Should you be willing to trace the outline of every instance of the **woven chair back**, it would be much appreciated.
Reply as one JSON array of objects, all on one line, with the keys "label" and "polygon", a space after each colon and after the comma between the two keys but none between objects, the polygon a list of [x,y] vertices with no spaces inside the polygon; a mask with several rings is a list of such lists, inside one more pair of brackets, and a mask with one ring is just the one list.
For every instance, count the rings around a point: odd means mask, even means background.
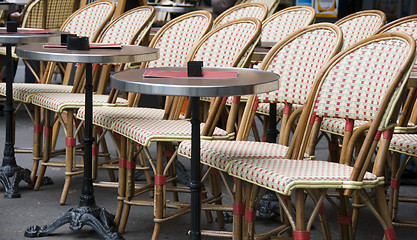
[{"label": "woven chair back", "polygon": [[321,23],[312,25],[294,33],[284,40],[279,44],[275,45],[269,52],[262,63],[260,69],[274,72],[280,75],[280,88],[276,91],[271,92],[259,95],[261,101],[285,102],[295,104],[304,104],[316,78],[320,70],[325,64],[330,59],[339,51],[342,45],[342,32],[336,25],[327,23]]},{"label": "woven chair back", "polygon": [[79,9],[70,16],[62,25],[60,30],[69,32],[80,36],[84,36],[89,37],[90,42],[95,42],[98,36],[107,23],[111,18],[113,14],[115,9],[115,5],[113,1],[109,0],[98,0],[83,7]]},{"label": "woven chair back", "polygon": [[218,26],[237,19],[249,17],[252,17],[262,21],[266,18],[268,12],[268,8],[265,4],[259,3],[241,3],[243,4],[236,5],[228,9],[218,16],[215,20],[213,24],[213,28]]},{"label": "woven chair back", "polygon": [[196,11],[194,12],[188,13],[174,19],[165,24],[157,33],[148,46],[151,47],[158,48],[160,56],[158,60],[147,63],[143,63],[141,67],[159,67],[182,66],[185,64],[186,57],[197,42],[204,34],[206,34],[211,27],[212,21],[212,17],[210,13],[206,11]]},{"label": "woven chair back", "polygon": [[274,13],[280,2],[280,0],[246,0],[239,2],[239,4],[244,3],[260,3],[265,4],[268,8],[268,16],[272,15]]},{"label": "woven chair back", "polygon": [[279,42],[284,39],[290,34],[313,23],[315,19],[316,14],[314,8],[303,6],[297,6],[293,7],[286,8],[276,13],[264,20],[262,24],[262,28],[261,41],[272,42]]},{"label": "woven chair back", "polygon": [[354,13],[343,18],[334,23],[341,28],[344,36],[344,44],[343,49],[348,47],[359,41],[375,34],[386,22],[386,18],[385,14],[381,11],[377,10],[367,10]]},{"label": "woven chair back", "polygon": [[78,7],[78,0],[31,0],[26,6],[23,12],[22,21],[21,26],[27,28],[38,28],[55,29],[59,29],[63,23]]},{"label": "woven chair back", "polygon": [[204,66],[217,67],[236,67],[241,58],[248,48],[260,35],[261,27],[261,23],[258,19],[252,18],[243,18],[226,23],[217,27],[205,35],[196,45],[187,57],[188,61],[194,60],[195,61],[203,61]]}]

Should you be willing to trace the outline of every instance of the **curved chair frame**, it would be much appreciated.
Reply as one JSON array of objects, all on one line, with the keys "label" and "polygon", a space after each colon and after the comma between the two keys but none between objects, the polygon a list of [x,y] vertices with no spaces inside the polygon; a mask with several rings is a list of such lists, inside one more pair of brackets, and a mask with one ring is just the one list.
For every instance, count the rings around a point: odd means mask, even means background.
[{"label": "curved chair frame", "polygon": [[228,18],[232,14],[243,9],[248,8],[259,8],[263,11],[262,12],[259,16],[255,17],[250,15],[240,16],[227,21],[227,22],[241,18],[252,17],[256,18],[262,21],[266,18],[268,12],[268,8],[265,4],[261,3],[243,3],[234,6],[228,9],[222,13],[215,19],[213,23],[213,27],[216,27],[221,24],[224,24],[223,20]]}]

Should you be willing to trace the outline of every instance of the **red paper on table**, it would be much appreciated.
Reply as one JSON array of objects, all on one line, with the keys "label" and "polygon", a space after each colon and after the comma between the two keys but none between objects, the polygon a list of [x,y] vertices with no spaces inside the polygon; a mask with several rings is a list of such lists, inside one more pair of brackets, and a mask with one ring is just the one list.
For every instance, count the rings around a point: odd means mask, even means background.
[{"label": "red paper on table", "polygon": [[[144,77],[153,78],[187,78],[189,74],[185,71],[171,71],[151,70],[146,70],[143,75]],[[201,77],[191,77],[194,78],[200,78],[219,79],[226,79],[237,78],[237,72],[229,72],[225,71],[217,72],[205,71],[207,72],[203,72],[203,76]]]},{"label": "red paper on table", "polygon": [[7,32],[7,30],[0,30],[0,34],[11,33],[18,33],[35,34],[52,33],[54,32],[54,30],[46,29],[20,29],[16,32]]},{"label": "red paper on table", "polygon": [[[122,45],[120,44],[91,44],[89,45],[90,49],[97,49],[101,48],[112,49],[118,49],[122,48]],[[64,48],[68,47],[66,45],[56,44],[46,44],[42,47],[47,48]]]}]

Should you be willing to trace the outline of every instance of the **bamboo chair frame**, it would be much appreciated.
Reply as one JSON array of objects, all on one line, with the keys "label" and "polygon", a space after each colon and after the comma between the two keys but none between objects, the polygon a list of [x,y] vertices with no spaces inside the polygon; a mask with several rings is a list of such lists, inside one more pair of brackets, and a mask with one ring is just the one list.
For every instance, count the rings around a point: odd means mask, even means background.
[{"label": "bamboo chair frame", "polygon": [[[268,8],[265,4],[261,3],[244,3],[233,6],[222,13],[214,20],[213,25],[214,28],[222,24],[224,24],[227,22],[241,18],[249,17],[253,17],[262,21],[266,18],[268,12]],[[250,13],[252,14],[241,16],[236,16],[234,19],[233,17],[229,19],[230,16],[232,16],[232,14],[237,12],[243,9],[247,9],[250,8],[256,8],[261,9],[262,12],[260,12],[259,16],[252,16],[250,15],[255,15],[255,12]],[[228,19],[226,22],[224,22],[224,19]]]},{"label": "bamboo chair frame", "polygon": [[267,17],[268,17],[275,13],[276,8],[279,6],[280,0],[242,0],[237,2],[236,5],[244,3],[251,3],[256,2],[265,4],[268,8],[268,12]]}]

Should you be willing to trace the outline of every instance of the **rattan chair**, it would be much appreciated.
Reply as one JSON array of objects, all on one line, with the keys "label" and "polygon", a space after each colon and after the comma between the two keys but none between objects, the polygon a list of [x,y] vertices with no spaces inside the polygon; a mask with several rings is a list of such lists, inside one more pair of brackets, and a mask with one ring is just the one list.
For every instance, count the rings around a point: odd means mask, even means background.
[{"label": "rattan chair", "polygon": [[[65,203],[69,188],[72,175],[83,173],[83,169],[76,163],[74,152],[76,148],[76,137],[79,131],[79,125],[74,133],[74,114],[78,108],[84,106],[84,94],[80,93],[38,93],[33,95],[32,100],[33,104],[42,108],[45,110],[45,119],[44,125],[46,129],[50,129],[51,125],[50,118],[50,113],[54,111],[56,115],[55,120],[57,120],[65,127],[66,141],[66,157],[65,162],[60,162],[50,161],[51,155],[51,135],[45,136],[44,143],[43,156],[38,178],[35,185],[35,190],[38,190],[41,184],[41,180],[46,170],[46,166],[60,166],[66,168],[65,181],[60,201],[61,205]],[[131,44],[135,41],[138,36],[144,36],[149,29],[154,19],[154,11],[153,7],[148,6],[144,7],[139,7],[125,13],[112,21],[104,30],[98,41],[100,43],[108,43]],[[102,105],[127,105],[127,100],[117,97],[117,91],[111,91],[110,95],[103,95],[106,88],[99,85],[106,85],[101,83],[97,86],[97,93],[93,97],[93,106]],[[62,115],[64,112],[66,116],[66,122],[64,122]],[[105,78],[104,81],[109,78]]]},{"label": "rattan chair", "polygon": [[[260,69],[275,72],[280,75],[280,86],[277,102],[284,102],[284,98],[288,104],[296,103],[300,103],[304,104],[309,91],[321,67],[340,50],[342,43],[342,34],[339,28],[332,24],[325,23],[312,25],[291,34],[271,49],[261,64]],[[284,157],[288,149],[287,145],[281,145],[264,142],[250,142],[246,141],[252,124],[255,111],[252,111],[251,116],[245,117],[247,121],[242,120],[237,138],[237,141],[201,141],[201,163],[210,167],[209,171],[218,172],[225,180],[224,172],[227,172],[231,163],[238,159],[270,159]],[[188,158],[191,157],[191,141],[185,141],[180,144],[178,151],[179,154]],[[232,187],[227,187],[230,197],[233,199]],[[296,66],[309,66],[304,68],[292,69]],[[260,97],[265,101],[264,95]],[[260,101],[257,96],[256,102]],[[258,109],[256,104],[254,110]],[[326,45],[321,44],[325,41]],[[310,54],[314,52],[319,54]],[[283,137],[284,133],[279,136]],[[239,225],[238,221],[234,222]]]},{"label": "rattan chair", "polygon": [[[375,216],[384,229],[386,239],[395,239],[395,234],[389,214],[383,187],[386,155],[393,131],[393,124],[396,120],[405,91],[406,81],[415,57],[415,40],[408,35],[399,33],[392,33],[378,35],[361,41],[335,56],[321,71],[304,107],[296,132],[285,159],[268,160],[262,159],[253,159],[237,160],[231,163],[229,170],[230,175],[251,184],[252,192],[248,195],[245,213],[246,227],[246,236],[253,240],[255,212],[255,200],[260,187],[275,191],[293,229],[294,239],[310,239],[310,230],[314,216],[325,211],[323,203],[328,188],[339,189],[340,208],[338,214],[338,223],[345,226],[352,224],[351,214],[345,209],[348,202],[347,196],[354,194],[359,197]],[[355,120],[367,120],[373,123],[354,134],[367,134],[364,142],[359,147],[355,135],[345,147],[343,157],[348,160],[349,165],[317,160],[302,160],[310,138],[317,139],[320,119],[324,117],[347,118],[352,125]],[[306,192],[316,204],[306,225],[305,221],[305,208]],[[284,204],[284,200],[289,198],[295,190],[295,220],[291,211],[291,206]],[[342,228],[341,239],[354,238],[348,228]],[[371,199],[366,189],[373,189],[372,193],[376,197]],[[346,74],[346,71],[354,69],[356,74]],[[317,119],[312,127],[309,123],[312,118]],[[373,161],[370,160],[377,149],[377,154]],[[352,153],[355,146],[358,154]],[[337,204],[328,198],[336,208]],[[381,62],[382,58],[390,61]],[[357,84],[362,81],[367,85]],[[348,166],[353,162],[354,166]]]},{"label": "rattan chair", "polygon": [[[152,239],[158,238],[162,222],[185,213],[189,211],[189,206],[179,205],[174,202],[167,204],[165,197],[166,184],[175,180],[175,176],[166,176],[169,172],[169,168],[175,159],[176,153],[171,157],[164,167],[163,153],[164,147],[164,142],[179,142],[191,138],[191,122],[184,120],[160,120],[137,118],[135,119],[118,119],[112,126],[113,131],[128,138],[130,143],[130,153],[136,144],[140,145],[139,150],[149,147],[152,142],[157,142],[157,151],[156,164],[153,168],[155,176],[155,187],[145,187],[141,189],[134,190],[134,169],[128,169],[126,197],[125,204],[119,228],[119,233],[124,230],[131,205],[142,205],[149,206],[149,200],[137,199],[133,199],[137,194],[134,192],[141,193],[154,189],[155,193],[154,206],[155,225]],[[261,22],[253,18],[242,18],[219,26],[214,29],[201,38],[187,57],[187,62],[191,60],[203,61],[205,66],[215,66],[219,67],[230,66],[236,66],[243,54],[247,49],[260,35]],[[214,124],[207,123],[202,131],[202,136],[211,135],[207,138],[230,139],[234,137],[233,128],[229,128],[225,131],[217,128],[214,129]],[[178,205],[179,209],[168,213],[166,210],[167,205]],[[212,111],[209,119],[214,119],[216,114]],[[216,98],[216,105],[220,104],[222,98]],[[128,162],[133,162],[132,154],[129,154]],[[188,192],[188,188],[182,188],[181,192],[185,191]],[[237,117],[234,113],[229,115]],[[233,117],[229,119],[234,123]],[[222,45],[217,43],[222,40]],[[148,162],[153,163],[152,158]],[[147,157],[150,158],[149,153]]]},{"label": "rattan chair", "polygon": [[262,21],[266,18],[268,11],[268,7],[265,5],[261,3],[242,3],[244,4],[239,4],[232,7],[228,9],[218,16],[213,23],[213,27],[216,27],[223,24],[228,22],[234,20],[247,17],[253,17]]},{"label": "rattan chair", "polygon": [[280,2],[280,0],[241,0],[243,1],[238,1],[237,4],[248,3],[252,3],[256,2],[257,3],[261,3],[265,4],[268,8],[268,12],[267,16],[270,16],[275,13],[275,11],[278,6]]}]

